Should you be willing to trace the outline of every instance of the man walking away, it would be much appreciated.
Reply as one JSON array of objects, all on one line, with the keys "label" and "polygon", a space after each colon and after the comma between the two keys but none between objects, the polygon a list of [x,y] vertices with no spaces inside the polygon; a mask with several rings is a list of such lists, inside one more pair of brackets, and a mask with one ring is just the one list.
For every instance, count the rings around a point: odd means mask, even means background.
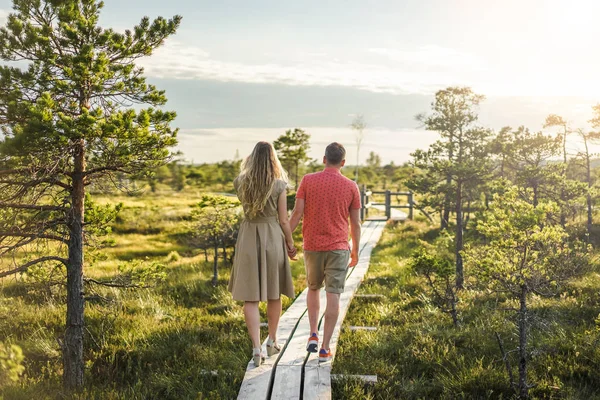
[{"label": "man walking away", "polygon": [[[307,304],[311,334],[307,346],[308,352],[317,352],[319,341],[317,323],[320,306],[319,293],[324,281],[327,294],[323,340],[319,354],[319,362],[331,361],[330,340],[339,315],[339,305],[340,295],[344,289],[347,268],[355,266],[358,262],[360,234],[360,193],[356,183],[342,175],[341,170],[345,163],[346,152],[343,145],[335,142],[327,146],[323,160],[325,167],[323,171],[304,176],[296,194],[296,203],[290,219],[291,229],[294,230],[303,217],[304,256],[308,285]],[[348,242],[349,216],[351,229],[352,247],[351,251]]]}]

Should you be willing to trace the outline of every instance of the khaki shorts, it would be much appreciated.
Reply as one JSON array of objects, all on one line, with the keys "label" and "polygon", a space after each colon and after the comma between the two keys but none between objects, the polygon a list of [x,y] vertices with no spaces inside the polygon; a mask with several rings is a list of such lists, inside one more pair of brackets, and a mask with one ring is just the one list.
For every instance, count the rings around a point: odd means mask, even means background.
[{"label": "khaki shorts", "polygon": [[323,287],[323,281],[325,281],[325,291],[332,293],[343,293],[345,285],[345,280],[349,262],[350,250],[334,250],[332,251],[304,251],[304,257],[308,286],[311,289],[316,290]]}]

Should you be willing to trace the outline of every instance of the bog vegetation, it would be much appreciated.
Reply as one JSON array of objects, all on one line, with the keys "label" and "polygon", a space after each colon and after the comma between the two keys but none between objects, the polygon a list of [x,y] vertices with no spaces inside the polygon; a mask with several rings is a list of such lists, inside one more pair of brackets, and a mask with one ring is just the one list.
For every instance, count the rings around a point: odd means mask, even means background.
[{"label": "bog vegetation", "polygon": [[[250,350],[241,305],[232,301],[226,289],[241,214],[231,183],[241,167],[239,157],[218,163],[191,165],[169,150],[176,142],[173,113],[160,110],[166,94],[146,83],[134,60],[149,54],[177,29],[181,18],[147,20],[124,34],[97,26],[103,3],[92,0],[49,1],[15,0],[14,11],[0,35],[0,124],[3,134],[0,144],[0,397],[7,399],[64,398],[73,394],[82,398],[113,399],[236,398]],[[334,398],[600,398],[600,279],[597,263],[597,160],[590,149],[600,138],[600,105],[591,110],[589,127],[570,126],[561,116],[550,113],[540,133],[524,127],[505,127],[495,132],[478,124],[478,107],[486,98],[463,86],[438,90],[430,107],[414,122],[440,135],[429,148],[416,151],[409,163],[383,165],[379,156],[370,152],[364,165],[349,166],[343,172],[368,188],[412,190],[421,206],[440,221],[433,226],[417,213],[416,220],[389,227],[375,253],[371,269],[361,290],[385,297],[355,299],[346,324],[380,327],[376,332],[344,332],[335,368],[339,373],[378,374],[379,382],[371,387],[350,379],[334,385]],[[295,185],[304,174],[321,169],[321,162],[308,157],[310,133],[298,128],[285,131],[274,143]],[[360,115],[350,124],[347,141],[359,146],[368,130],[367,119]],[[305,289],[303,261],[292,262],[296,293]],[[301,233],[294,236],[300,247]]]}]

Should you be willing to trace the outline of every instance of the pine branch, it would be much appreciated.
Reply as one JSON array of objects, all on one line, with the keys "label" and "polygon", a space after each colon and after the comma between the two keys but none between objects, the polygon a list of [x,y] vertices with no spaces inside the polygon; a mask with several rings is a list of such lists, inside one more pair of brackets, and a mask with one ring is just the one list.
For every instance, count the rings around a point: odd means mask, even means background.
[{"label": "pine branch", "polygon": [[47,205],[36,205],[28,204],[10,203],[0,202],[0,207],[19,209],[25,209],[43,211],[60,211],[65,212],[69,209],[66,207]]},{"label": "pine branch", "polygon": [[102,286],[116,288],[136,288],[136,289],[140,288],[142,289],[146,288],[150,288],[153,286],[143,285],[139,285],[122,283],[118,283],[114,281],[100,281],[90,278],[84,278],[84,282],[86,283],[90,283]]},{"label": "pine branch", "polygon": [[17,237],[37,239],[45,239],[59,241],[65,243],[69,241],[62,237],[54,235],[46,234],[41,234],[29,233],[14,231],[0,231],[0,237]]},{"label": "pine branch", "polygon": [[68,260],[60,257],[54,256],[45,256],[47,257],[42,257],[35,260],[30,261],[14,269],[6,271],[0,272],[0,278],[8,276],[13,275],[20,272],[24,272],[30,267],[37,264],[48,261],[57,261],[63,263],[66,267],[68,264]]}]

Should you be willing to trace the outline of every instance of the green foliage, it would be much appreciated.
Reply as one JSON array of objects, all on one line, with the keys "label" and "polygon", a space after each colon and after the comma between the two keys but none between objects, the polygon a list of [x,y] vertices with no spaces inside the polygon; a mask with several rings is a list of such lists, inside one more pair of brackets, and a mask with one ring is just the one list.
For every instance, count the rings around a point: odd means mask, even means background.
[{"label": "green foliage", "polygon": [[220,244],[223,239],[227,236],[233,234],[241,218],[240,211],[240,204],[238,200],[220,196],[203,195],[196,207],[191,214],[191,231],[194,236],[205,240],[214,246]]},{"label": "green foliage", "polygon": [[442,234],[431,244],[424,241],[420,241],[420,246],[418,250],[414,252],[407,263],[416,274],[425,277],[428,286],[436,306],[451,316],[455,326],[458,326],[459,320],[457,309],[457,305],[459,298],[457,289],[455,285],[455,269],[451,253],[452,239],[448,234]]},{"label": "green foliage", "polygon": [[[438,307],[432,306],[430,289],[424,276],[415,274],[407,261],[422,245],[432,255],[447,248],[444,238],[437,244],[438,230],[412,222],[388,227],[373,254],[370,266],[359,292],[385,295],[381,298],[354,297],[343,326],[378,326],[375,332],[354,332],[342,328],[332,374],[377,375],[377,385],[370,385],[346,380],[332,383],[332,398],[417,399],[515,399],[499,350],[495,333],[503,337],[508,348],[514,349],[517,345],[512,314],[515,302],[502,293],[492,293],[478,289],[471,278],[466,289],[460,292],[461,300],[458,306],[462,322],[458,329],[449,329],[447,315]],[[559,296],[549,297],[531,296],[530,320],[536,329],[530,332],[531,357],[529,361],[529,379],[537,385],[529,390],[531,398],[600,399],[600,372],[597,367],[600,362],[600,352],[596,350],[600,341],[597,319],[600,303],[600,285],[597,270],[563,285]],[[514,351],[508,357],[514,359]]]},{"label": "green foliage", "polygon": [[0,385],[4,385],[10,382],[16,382],[25,369],[22,364],[24,360],[23,352],[20,347],[14,344],[8,344],[0,342]]},{"label": "green foliage", "polygon": [[[170,156],[170,148],[176,144],[176,130],[170,128],[176,113],[160,109],[167,101],[164,92],[147,83],[142,68],[135,63],[142,57],[151,55],[179,26],[182,17],[176,16],[170,21],[160,17],[151,22],[146,16],[134,29],[120,33],[99,26],[100,12],[104,4],[96,0],[43,1],[37,0],[15,0],[5,27],[0,28],[0,127],[2,134],[0,141],[0,206],[10,209],[15,218],[0,220],[0,242],[7,245],[0,250],[0,268],[5,275],[20,272],[32,266],[50,261],[62,262],[67,268],[67,305],[64,350],[64,382],[67,387],[79,388],[83,386],[84,367],[82,358],[84,309],[82,281],[85,248],[95,236],[108,234],[108,223],[116,216],[117,208],[95,207],[86,196],[86,188],[96,181],[109,180],[119,174],[138,176],[165,163]],[[19,253],[28,254],[28,248],[45,245],[44,254],[25,263]],[[18,266],[4,271],[4,261],[11,257]]]},{"label": "green foliage", "polygon": [[296,186],[298,185],[299,171],[299,164],[310,159],[308,156],[308,152],[310,148],[309,139],[310,141],[310,135],[303,130],[296,127],[294,130],[288,130],[272,143],[280,159],[287,171],[291,171],[294,166]]},{"label": "green foliage", "polygon": [[138,286],[142,287],[161,282],[166,279],[167,274],[165,265],[157,262],[148,263],[138,260],[137,260],[119,265],[118,270],[120,274],[117,278],[117,282],[127,286]]},{"label": "green foliage", "polygon": [[548,202],[539,203],[536,207],[531,204],[531,197],[526,201],[521,199],[517,189],[513,187],[503,195],[496,195],[489,208],[477,222],[476,229],[486,240],[486,244],[476,245],[469,245],[464,254],[467,263],[487,287],[519,295],[524,285],[530,293],[549,294],[553,293],[570,278],[584,273],[589,265],[586,254],[592,249],[579,242],[570,243],[566,241],[568,235],[561,226],[556,224],[559,209],[556,204]]},{"label": "green foliage", "polygon": [[112,231],[111,225],[116,219],[123,206],[123,203],[99,205],[94,202],[90,194],[86,194],[85,201],[85,220],[88,225],[86,230],[86,234],[95,237],[100,237],[110,235]]},{"label": "green foliage", "polygon": [[189,225],[189,241],[192,246],[204,249],[212,248],[214,252],[213,283],[216,287],[218,280],[218,269],[219,247],[225,248],[235,245],[241,219],[241,207],[239,201],[223,196],[214,196],[204,195],[191,214],[191,221]]},{"label": "green foliage", "polygon": [[176,251],[171,251],[167,256],[167,262],[176,262],[180,260],[181,260],[181,255]]},{"label": "green foliage", "polygon": [[[466,225],[464,214],[468,216],[472,209],[476,209],[482,188],[492,169],[488,156],[490,131],[481,127],[476,124],[478,118],[477,107],[484,97],[476,94],[468,87],[450,87],[436,93],[435,100],[432,104],[432,113],[428,115],[422,114],[417,116],[427,129],[437,131],[441,138],[431,145],[427,151],[419,150],[413,153],[413,164],[418,171],[406,184],[410,189],[423,197],[422,204],[433,208],[441,217],[441,229],[448,229],[451,211],[454,211],[456,218],[455,238],[456,287],[462,288],[464,280],[463,263],[461,253],[463,246],[464,225]],[[471,208],[465,213],[466,207]]]},{"label": "green foliage", "polygon": [[[517,384],[510,374],[510,383],[520,398],[527,398],[530,387],[527,372],[529,355],[528,344],[530,336],[531,322],[529,304],[531,295],[544,296],[552,296],[557,294],[568,281],[589,271],[591,247],[577,241],[567,241],[567,234],[557,220],[561,209],[554,203],[544,201],[536,205],[521,199],[518,188],[511,188],[502,195],[497,194],[487,210],[476,224],[477,231],[485,238],[485,243],[478,245],[469,245],[464,252],[464,258],[467,266],[471,268],[485,289],[507,295],[509,299],[520,304],[516,311],[518,322],[519,377]],[[512,371],[507,354],[500,344],[508,373]]]}]

